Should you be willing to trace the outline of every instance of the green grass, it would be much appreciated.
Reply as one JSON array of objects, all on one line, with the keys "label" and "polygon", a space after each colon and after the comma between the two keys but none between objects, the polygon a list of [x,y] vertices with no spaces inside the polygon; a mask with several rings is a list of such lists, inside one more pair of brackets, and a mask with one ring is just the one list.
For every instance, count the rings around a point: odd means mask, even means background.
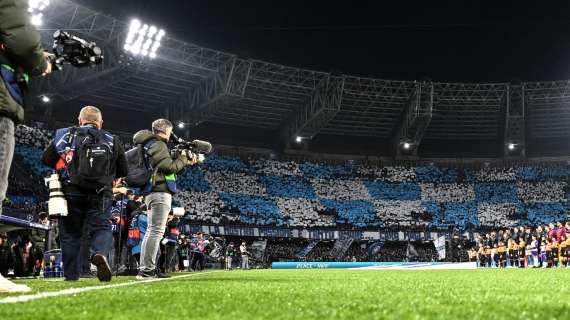
[{"label": "green grass", "polygon": [[[570,270],[542,270],[494,269],[490,270],[390,270],[363,271],[351,270],[272,270],[217,272],[179,279],[86,292],[72,296],[55,297],[15,304],[0,304],[0,319],[245,319],[530,319],[570,319]],[[28,280],[26,284],[39,291],[58,290],[72,286],[87,286],[100,284],[93,280],[70,284],[60,281]],[[132,281],[132,278],[119,278],[113,282]]]}]

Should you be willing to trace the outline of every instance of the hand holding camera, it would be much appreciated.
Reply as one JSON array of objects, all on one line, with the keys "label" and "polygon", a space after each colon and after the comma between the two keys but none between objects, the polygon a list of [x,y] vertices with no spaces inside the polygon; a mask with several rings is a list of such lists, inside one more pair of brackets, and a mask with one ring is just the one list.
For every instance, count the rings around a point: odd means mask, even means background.
[{"label": "hand holding camera", "polygon": [[47,67],[46,68],[42,74],[42,76],[45,76],[51,73],[52,71],[52,60],[54,55],[49,53],[50,52],[44,52],[43,55],[47,63]]},{"label": "hand holding camera", "polygon": [[200,163],[199,159],[199,155],[197,155],[189,151],[188,153],[188,157],[187,166],[192,166],[198,163]]}]

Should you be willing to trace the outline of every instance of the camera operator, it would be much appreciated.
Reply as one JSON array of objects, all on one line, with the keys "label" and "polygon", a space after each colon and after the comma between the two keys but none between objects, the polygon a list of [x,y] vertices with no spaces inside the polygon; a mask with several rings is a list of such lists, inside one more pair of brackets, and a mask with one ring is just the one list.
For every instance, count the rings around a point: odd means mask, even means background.
[{"label": "camera operator", "polygon": [[101,281],[111,281],[112,275],[107,258],[112,243],[111,210],[113,197],[112,188],[113,181],[117,178],[127,176],[128,170],[122,144],[119,138],[101,129],[103,122],[102,115],[98,107],[88,106],[81,110],[78,118],[80,127],[63,128],[56,131],[54,139],[44,152],[42,159],[43,163],[59,172],[68,206],[68,215],[59,219],[60,228],[60,238],[65,280],[72,281],[78,280],[80,276],[80,246],[84,227],[89,236],[90,248],[90,262],[97,267],[97,278]]},{"label": "camera operator", "polygon": [[[0,84],[0,214],[2,214],[1,205],[4,201],[8,183],[8,177],[14,152],[15,143],[14,132],[15,124],[22,122],[24,118],[24,96],[29,76],[48,75],[51,71],[51,65],[48,61],[48,54],[42,49],[40,35],[31,24],[30,18],[27,9],[27,0],[0,0],[0,75],[1,79]],[[17,285],[5,279],[0,274],[0,292],[27,292],[31,289],[24,285]]]},{"label": "camera operator", "polygon": [[164,233],[169,212],[171,212],[172,194],[176,192],[176,174],[181,172],[187,167],[197,163],[197,156],[193,155],[189,158],[186,153],[182,153],[172,160],[167,144],[170,139],[173,127],[171,122],[166,119],[157,119],[152,124],[152,132],[148,130],[143,130],[136,133],[133,138],[134,145],[147,145],[148,149],[147,153],[153,172],[150,185],[145,188],[149,193],[145,198],[145,202],[148,208],[148,228],[142,244],[141,261],[139,272],[137,279],[143,279],[156,277],[156,258],[160,242]]}]

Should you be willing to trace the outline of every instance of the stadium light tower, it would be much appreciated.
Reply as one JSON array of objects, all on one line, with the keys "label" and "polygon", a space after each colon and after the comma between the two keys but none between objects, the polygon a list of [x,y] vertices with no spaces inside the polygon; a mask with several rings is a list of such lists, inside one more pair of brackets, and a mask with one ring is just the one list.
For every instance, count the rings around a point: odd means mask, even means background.
[{"label": "stadium light tower", "polygon": [[31,23],[36,26],[39,26],[43,24],[43,12],[48,5],[50,4],[50,0],[29,0],[28,3],[28,12],[30,13],[31,19]]},{"label": "stadium light tower", "polygon": [[127,36],[125,40],[124,49],[136,56],[148,57],[152,59],[156,58],[158,49],[161,45],[161,41],[165,34],[164,30],[152,25],[143,24],[137,19],[133,19],[130,24]]}]

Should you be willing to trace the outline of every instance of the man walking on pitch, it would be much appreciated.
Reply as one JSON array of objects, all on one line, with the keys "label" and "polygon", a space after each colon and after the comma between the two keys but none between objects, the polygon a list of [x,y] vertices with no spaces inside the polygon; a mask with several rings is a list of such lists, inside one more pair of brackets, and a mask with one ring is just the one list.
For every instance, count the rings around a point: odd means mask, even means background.
[{"label": "man walking on pitch", "polygon": [[57,170],[60,175],[66,200],[68,204],[68,215],[59,220],[61,246],[65,280],[72,281],[79,280],[81,263],[80,246],[85,223],[90,241],[90,262],[97,267],[97,276],[100,281],[110,281],[112,276],[111,270],[106,258],[112,245],[111,208],[113,195],[112,190],[113,181],[129,174],[122,144],[119,138],[101,129],[103,122],[102,115],[98,107],[88,106],[82,109],[79,115],[79,127],[64,128],[56,131],[54,139],[45,151],[42,158],[43,163]]}]

